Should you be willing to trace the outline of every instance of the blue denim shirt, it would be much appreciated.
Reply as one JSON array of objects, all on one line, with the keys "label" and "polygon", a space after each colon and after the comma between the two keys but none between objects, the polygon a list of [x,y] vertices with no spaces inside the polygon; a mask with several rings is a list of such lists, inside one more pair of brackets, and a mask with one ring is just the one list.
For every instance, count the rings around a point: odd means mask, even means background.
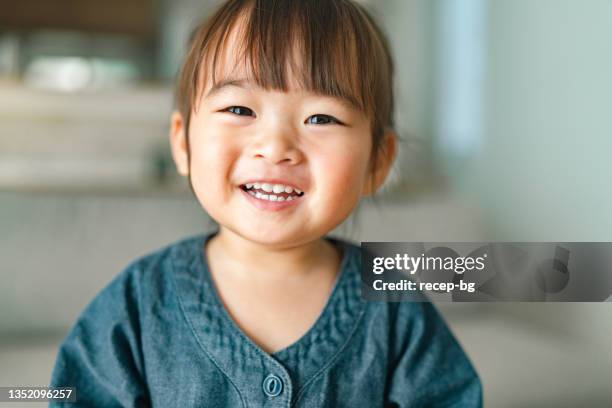
[{"label": "blue denim shirt", "polygon": [[[315,323],[298,341],[271,355],[263,351],[238,328],[222,305],[208,270],[203,249],[205,241],[213,235],[202,235],[180,241],[132,263],[98,294],[82,313],[60,346],[50,386],[76,386],[77,403],[63,403],[71,407],[321,407],[481,407],[482,401],[481,385],[477,373],[438,313],[430,303],[405,303],[367,302],[360,297],[361,248],[346,242],[328,238],[343,250],[341,269],[326,305]],[[51,402],[50,407],[63,406]]]}]

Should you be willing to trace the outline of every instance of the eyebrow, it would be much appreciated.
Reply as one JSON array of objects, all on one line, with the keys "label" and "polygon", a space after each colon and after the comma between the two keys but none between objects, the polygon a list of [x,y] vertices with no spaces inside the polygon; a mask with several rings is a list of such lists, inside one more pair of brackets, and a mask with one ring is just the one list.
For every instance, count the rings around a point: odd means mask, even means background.
[{"label": "eyebrow", "polygon": [[[205,99],[220,93],[224,89],[230,87],[236,87],[244,89],[253,89],[251,82],[244,78],[226,78],[214,84],[204,97]],[[354,97],[341,95],[336,96],[318,92],[314,92],[315,95],[331,98],[336,100],[348,107],[359,111],[363,111],[363,109]]]},{"label": "eyebrow", "polygon": [[211,88],[206,94],[204,98],[208,98],[218,93],[225,88],[230,87],[237,87],[246,89],[251,88],[248,84],[249,83],[246,79],[240,78],[228,78],[220,81],[214,84]]}]

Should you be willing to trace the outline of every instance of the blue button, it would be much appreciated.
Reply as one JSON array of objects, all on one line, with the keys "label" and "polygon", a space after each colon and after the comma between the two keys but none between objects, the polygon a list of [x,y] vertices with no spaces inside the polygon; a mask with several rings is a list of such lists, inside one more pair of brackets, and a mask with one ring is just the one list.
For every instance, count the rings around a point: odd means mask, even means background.
[{"label": "blue button", "polygon": [[266,395],[270,397],[275,397],[281,394],[283,387],[283,383],[281,379],[277,375],[271,374],[264,379],[263,384],[263,390]]}]

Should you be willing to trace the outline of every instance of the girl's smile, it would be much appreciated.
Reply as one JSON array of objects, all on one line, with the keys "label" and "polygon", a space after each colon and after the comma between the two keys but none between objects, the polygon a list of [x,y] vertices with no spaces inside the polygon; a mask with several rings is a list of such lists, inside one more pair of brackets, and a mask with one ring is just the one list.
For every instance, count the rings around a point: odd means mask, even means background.
[{"label": "girl's smile", "polygon": [[269,211],[279,211],[296,206],[300,203],[305,193],[290,183],[276,180],[259,180],[240,185],[240,190],[244,193],[247,200],[258,209]]}]

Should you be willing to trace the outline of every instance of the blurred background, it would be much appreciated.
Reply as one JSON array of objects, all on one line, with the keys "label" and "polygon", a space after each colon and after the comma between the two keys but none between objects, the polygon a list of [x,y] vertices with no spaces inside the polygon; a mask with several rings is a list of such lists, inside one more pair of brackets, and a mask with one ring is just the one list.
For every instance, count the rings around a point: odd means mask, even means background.
[{"label": "blurred background", "polygon": [[[216,2],[208,0],[0,0],[0,386],[48,385],[57,347],[86,303],[132,260],[184,236],[209,231],[212,225],[173,168],[167,139],[168,117],[173,105],[172,85],[191,29]],[[612,112],[612,0],[364,0],[390,37],[396,59],[397,123],[402,139],[400,156],[392,177],[375,203],[365,201],[357,216],[335,232],[356,241],[612,241]],[[486,407],[612,407],[611,303],[498,303],[438,305],[484,380]],[[45,406],[21,403],[14,406]]]}]

